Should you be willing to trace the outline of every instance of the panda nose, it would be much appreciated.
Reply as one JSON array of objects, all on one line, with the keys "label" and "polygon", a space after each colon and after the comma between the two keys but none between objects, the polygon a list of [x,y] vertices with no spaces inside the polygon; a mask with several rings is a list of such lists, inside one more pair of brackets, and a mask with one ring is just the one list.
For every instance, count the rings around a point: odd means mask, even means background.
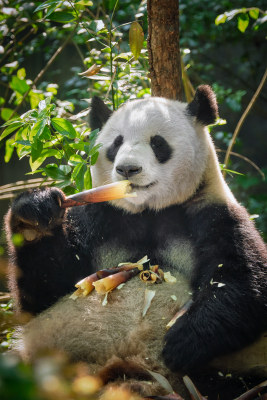
[{"label": "panda nose", "polygon": [[120,165],[116,167],[116,172],[124,177],[128,178],[134,175],[135,175],[139,174],[142,170],[142,167],[141,167],[134,165]]}]

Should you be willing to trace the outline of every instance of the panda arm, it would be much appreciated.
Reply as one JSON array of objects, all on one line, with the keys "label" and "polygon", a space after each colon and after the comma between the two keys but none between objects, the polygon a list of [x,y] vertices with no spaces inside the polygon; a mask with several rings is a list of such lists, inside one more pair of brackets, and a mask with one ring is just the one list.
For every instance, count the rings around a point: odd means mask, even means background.
[{"label": "panda arm", "polygon": [[259,334],[267,328],[267,271],[266,264],[267,254],[265,246],[249,217],[244,209],[237,205],[229,207],[225,206],[209,206],[189,216],[189,223],[196,253],[196,264],[192,279],[193,296],[194,302],[189,311],[179,319],[166,335],[163,356],[168,367],[173,370],[180,370],[189,371],[203,366],[213,358],[241,348],[255,340]]},{"label": "panda arm", "polygon": [[[62,296],[72,291],[76,282],[85,276],[90,274],[90,257],[86,264],[79,250],[82,246],[82,236],[78,229],[79,224],[76,217],[67,214],[60,207],[60,201],[64,198],[64,194],[55,187],[25,192],[19,196],[13,203],[6,218],[6,228],[11,256],[11,262],[9,268],[9,284],[12,294],[16,301],[18,309],[35,314],[42,311],[54,303]],[[15,246],[12,240],[12,236],[17,233],[22,234],[23,242],[20,246]]]}]

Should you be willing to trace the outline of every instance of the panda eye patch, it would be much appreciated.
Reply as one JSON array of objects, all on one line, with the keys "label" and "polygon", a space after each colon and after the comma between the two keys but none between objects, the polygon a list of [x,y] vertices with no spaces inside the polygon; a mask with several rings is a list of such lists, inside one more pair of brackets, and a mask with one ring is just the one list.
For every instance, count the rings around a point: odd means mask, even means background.
[{"label": "panda eye patch", "polygon": [[168,161],[171,157],[172,153],[172,149],[168,143],[163,137],[159,135],[156,135],[150,138],[150,145],[159,163],[164,163]]},{"label": "panda eye patch", "polygon": [[107,157],[109,161],[114,162],[116,155],[120,147],[123,143],[123,137],[124,136],[120,135],[118,136],[117,136],[109,148],[107,149],[106,156]]}]

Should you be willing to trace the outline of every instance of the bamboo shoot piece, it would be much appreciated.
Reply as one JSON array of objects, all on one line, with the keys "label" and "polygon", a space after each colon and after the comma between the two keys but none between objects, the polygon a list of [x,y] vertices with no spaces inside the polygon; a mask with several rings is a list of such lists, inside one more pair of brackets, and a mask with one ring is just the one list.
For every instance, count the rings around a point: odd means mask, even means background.
[{"label": "bamboo shoot piece", "polygon": [[61,207],[64,208],[83,205],[90,203],[95,203],[109,201],[123,198],[132,197],[136,197],[136,193],[132,191],[131,183],[127,179],[122,181],[113,183],[107,185],[101,186],[69,196],[62,201]]},{"label": "bamboo shoot piece", "polygon": [[142,316],[143,318],[146,314],[156,293],[156,291],[154,291],[146,289],[145,292],[144,306],[143,309]]},{"label": "bamboo shoot piece", "polygon": [[167,329],[170,329],[175,323],[178,319],[188,311],[191,306],[193,302],[193,300],[188,300],[180,309],[174,316],[171,320],[166,326]]},{"label": "bamboo shoot piece", "polygon": [[139,269],[137,267],[136,269],[132,269],[128,271],[122,271],[112,275],[110,275],[107,277],[94,282],[93,283],[97,292],[100,294],[106,294],[106,293],[111,291],[117,287],[121,284],[127,282],[127,281],[138,273],[139,273]]},{"label": "bamboo shoot piece", "polygon": [[[79,297],[84,297],[91,293],[91,291],[95,289],[95,285],[93,283],[97,281],[107,277],[111,275],[117,274],[123,271],[131,271],[135,269],[136,271],[132,276],[136,275],[138,272],[143,270],[143,263],[147,262],[147,257],[144,258],[135,263],[129,263],[131,262],[123,263],[119,264],[119,266],[114,268],[109,269],[105,269],[99,270],[78,282],[74,286],[78,289],[69,297],[75,300]],[[126,281],[121,282],[125,283]]]}]

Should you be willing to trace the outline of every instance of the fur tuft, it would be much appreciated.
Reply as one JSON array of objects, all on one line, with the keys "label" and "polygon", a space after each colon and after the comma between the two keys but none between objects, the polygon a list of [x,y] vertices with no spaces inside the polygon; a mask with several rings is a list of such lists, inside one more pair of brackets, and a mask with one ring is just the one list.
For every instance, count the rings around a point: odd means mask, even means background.
[{"label": "fur tuft", "polygon": [[196,117],[197,121],[206,126],[214,123],[218,116],[218,107],[215,94],[209,85],[200,85],[197,89],[193,100],[187,107],[189,114]]},{"label": "fur tuft", "polygon": [[112,112],[99,97],[95,96],[92,99],[91,106],[91,110],[89,114],[89,118],[90,126],[92,130],[98,129],[101,130],[102,126],[106,123],[110,116],[111,116]]}]

